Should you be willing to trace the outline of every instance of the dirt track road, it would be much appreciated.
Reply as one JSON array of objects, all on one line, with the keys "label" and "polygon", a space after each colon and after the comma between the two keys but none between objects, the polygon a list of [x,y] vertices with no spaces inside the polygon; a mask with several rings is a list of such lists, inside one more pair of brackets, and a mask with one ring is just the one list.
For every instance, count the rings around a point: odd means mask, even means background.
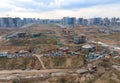
[{"label": "dirt track road", "polygon": [[35,54],[32,55],[35,56],[36,56],[40,62],[41,64],[43,69],[46,69],[42,60],[41,61],[41,56],[42,58],[43,54],[39,55]]},{"label": "dirt track road", "polygon": [[43,70],[6,70],[0,71],[0,83],[1,83],[2,80],[6,81],[10,80],[21,79],[31,79],[36,78],[49,76],[51,74],[49,73],[60,72],[66,72],[69,70],[65,69],[47,69]]},{"label": "dirt track road", "polygon": [[25,73],[23,74],[27,73],[25,74],[29,73],[27,74],[34,73],[49,73],[56,72],[67,71],[67,69],[46,69],[44,70],[4,70],[0,71],[0,75],[3,74],[13,74],[22,73],[20,74]]}]

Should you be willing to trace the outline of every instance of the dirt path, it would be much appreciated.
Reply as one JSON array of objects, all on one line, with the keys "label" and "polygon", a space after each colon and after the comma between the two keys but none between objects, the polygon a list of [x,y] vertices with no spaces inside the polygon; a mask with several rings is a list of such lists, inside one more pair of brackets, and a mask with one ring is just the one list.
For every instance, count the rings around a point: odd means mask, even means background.
[{"label": "dirt path", "polygon": [[[6,81],[13,80],[14,80],[17,79],[15,80],[22,79],[32,79],[41,77],[45,77],[50,75],[50,73],[59,72],[65,72],[69,70],[65,69],[46,69],[44,70],[6,70],[0,71],[0,83],[1,83],[2,80]],[[44,83],[48,83],[46,82],[41,82]],[[9,82],[5,82],[7,83]]]},{"label": "dirt path", "polygon": [[42,54],[40,55],[35,54],[32,56],[36,56],[40,62],[42,67],[42,69],[46,69],[46,67],[44,65],[43,60],[42,62],[41,58],[43,55]]},{"label": "dirt path", "polygon": [[38,73],[49,73],[53,72],[66,71],[68,69],[45,69],[43,70],[4,70],[0,71],[0,75],[9,74],[17,74],[18,73],[25,74]]}]

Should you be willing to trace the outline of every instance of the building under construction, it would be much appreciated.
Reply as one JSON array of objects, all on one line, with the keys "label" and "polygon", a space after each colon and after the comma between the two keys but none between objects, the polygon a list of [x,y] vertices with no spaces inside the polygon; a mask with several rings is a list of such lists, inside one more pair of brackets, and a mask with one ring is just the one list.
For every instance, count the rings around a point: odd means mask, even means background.
[{"label": "building under construction", "polygon": [[87,42],[87,40],[85,36],[83,35],[81,36],[75,36],[74,38],[74,42],[75,44],[79,44]]}]

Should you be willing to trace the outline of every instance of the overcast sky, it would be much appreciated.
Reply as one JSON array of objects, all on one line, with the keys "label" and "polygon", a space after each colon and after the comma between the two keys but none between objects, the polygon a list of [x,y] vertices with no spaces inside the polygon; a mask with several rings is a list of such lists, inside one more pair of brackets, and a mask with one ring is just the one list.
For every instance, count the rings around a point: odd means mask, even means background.
[{"label": "overcast sky", "polygon": [[1,0],[0,5],[0,17],[4,16],[17,17],[24,17],[47,18],[61,18],[65,16],[69,16],[78,17],[76,18],[81,17],[89,18],[96,17],[120,17],[120,0]]}]

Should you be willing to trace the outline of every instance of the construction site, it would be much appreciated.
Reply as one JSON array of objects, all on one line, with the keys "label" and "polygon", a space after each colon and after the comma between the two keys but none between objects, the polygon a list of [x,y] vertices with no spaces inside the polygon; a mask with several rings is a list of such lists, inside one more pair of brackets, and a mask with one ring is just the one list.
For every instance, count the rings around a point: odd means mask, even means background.
[{"label": "construction site", "polygon": [[62,28],[62,27],[55,25],[41,25],[37,24],[35,25],[25,26],[24,28],[16,29],[13,28],[9,29],[0,29],[0,79],[0,83],[120,83],[120,32],[117,32],[109,34],[101,32],[101,30],[97,27],[88,27],[80,26],[70,27],[66,27]]}]

